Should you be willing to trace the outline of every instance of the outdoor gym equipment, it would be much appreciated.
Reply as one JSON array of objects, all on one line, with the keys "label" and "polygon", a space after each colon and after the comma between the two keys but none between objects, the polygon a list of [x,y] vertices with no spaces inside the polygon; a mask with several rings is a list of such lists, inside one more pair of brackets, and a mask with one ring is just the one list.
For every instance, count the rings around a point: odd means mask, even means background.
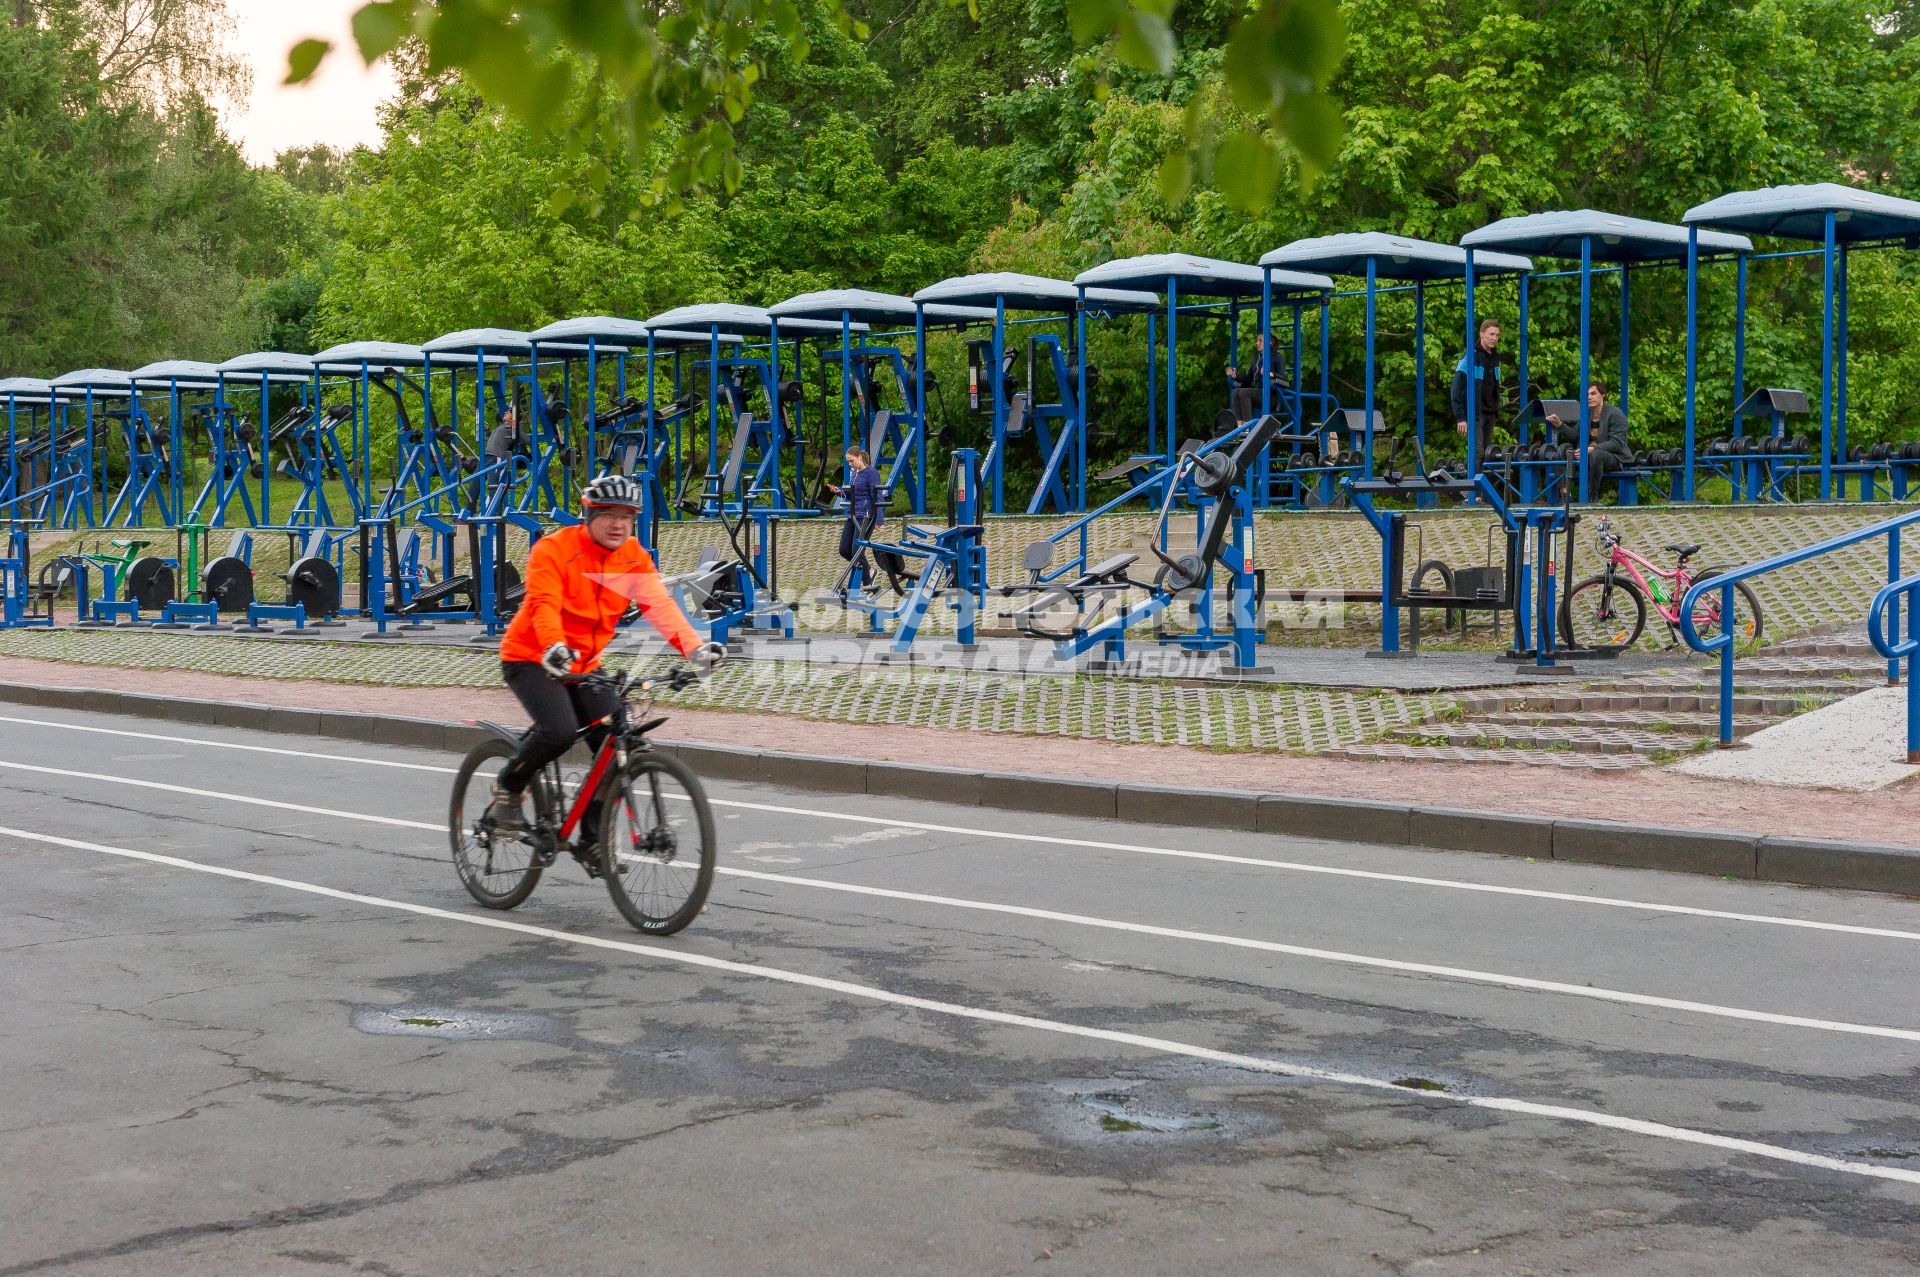
[{"label": "outdoor gym equipment", "polygon": [[1699,248],[1710,230],[1745,233],[1818,244],[1818,248],[1739,256],[1738,262],[1733,403],[1744,401],[1748,261],[1819,257],[1822,266],[1821,425],[1819,441],[1819,498],[1835,496],[1834,472],[1855,465],[1848,439],[1849,264],[1852,252],[1879,247],[1920,248],[1920,202],[1828,183],[1776,187],[1724,195],[1689,209],[1681,220],[1689,232],[1688,255],[1686,430],[1688,468],[1683,497],[1691,499],[1698,360],[1697,288]]},{"label": "outdoor gym equipment", "polygon": [[[1015,442],[1030,438],[1040,472],[1024,510],[1030,514],[1084,510],[1086,490],[1086,317],[1153,311],[1161,300],[1152,293],[1105,288],[1082,288],[1063,280],[1004,272],[958,276],[913,293],[915,303],[990,309],[992,334],[976,348],[981,353],[971,362],[969,404],[991,421],[988,445],[981,462],[981,485],[989,497],[988,511],[998,515],[1005,507],[1007,465]],[[1037,401],[1031,375],[1023,392],[1010,385],[1010,313],[1029,317],[1012,322],[1023,326],[1065,324],[1068,338],[1064,346],[1058,333],[1039,333],[1028,349],[1035,376],[1043,353],[1059,398],[1043,406]]]},{"label": "outdoor gym equipment", "polygon": [[[686,345],[685,334],[700,333],[706,346],[708,429],[707,433],[708,485],[699,513],[713,514],[720,504],[731,503],[739,510],[758,503],[787,516],[818,513],[804,495],[804,439],[791,425],[788,414],[799,406],[798,382],[782,376],[782,340],[794,341],[789,373],[797,373],[799,338],[842,333],[843,324],[804,318],[778,319],[761,308],[722,303],[679,307],[646,320],[650,402],[652,397],[652,368],[663,347]],[[768,414],[764,421],[748,409],[747,396],[723,385],[723,376],[733,367],[751,368],[760,383]],[[719,456],[720,417],[723,405],[731,412],[732,439],[726,469],[716,473],[713,460]],[[747,345],[745,334],[766,337],[765,347]]]},{"label": "outdoor gym equipment", "polygon": [[[1229,365],[1240,367],[1239,319],[1243,309],[1254,306],[1262,315],[1261,394],[1252,419],[1275,414],[1294,435],[1307,430],[1300,387],[1300,340],[1303,310],[1310,305],[1323,309],[1334,284],[1327,276],[1251,266],[1177,252],[1113,260],[1080,273],[1073,282],[1077,289],[1103,287],[1165,295],[1164,310],[1148,316],[1148,447],[1095,479],[1130,478],[1155,465],[1170,465],[1177,460],[1180,391],[1178,365],[1182,320],[1223,319],[1227,328]],[[1273,347],[1271,313],[1277,301],[1291,310],[1291,328],[1284,354],[1291,365],[1290,394],[1274,403],[1274,381],[1281,372]],[[1265,506],[1271,498],[1271,456],[1258,458],[1251,477],[1255,506]],[[1164,368],[1156,355],[1155,320],[1164,320]],[[1078,341],[1086,343],[1084,308],[1077,313]],[[1231,412],[1228,427],[1243,419]]]},{"label": "outdoor gym equipment", "polygon": [[[251,393],[256,399],[256,419],[273,422],[257,442],[260,454],[245,463],[258,482],[258,524],[274,523],[271,477],[276,472],[297,480],[300,489],[284,519],[287,526],[326,527],[335,523],[330,487],[337,484],[355,515],[362,511],[363,497],[351,443],[343,449],[337,431],[354,418],[353,408],[341,404],[324,411],[313,361],[309,356],[270,351],[240,355],[215,366],[221,401]],[[276,390],[284,397],[290,392],[298,397],[275,418],[272,399]]]},{"label": "outdoor gym equipment", "polygon": [[235,628],[250,632],[272,633],[266,622],[285,622],[297,630],[341,624],[336,619],[341,609],[341,569],[346,533],[332,529],[287,528],[290,568],[281,578],[287,588],[282,602],[265,602],[256,597],[252,558],[254,531],[236,530],[222,553],[208,561],[201,575],[198,600],[173,604],[164,611],[161,622],[172,627],[195,623],[200,629],[220,626],[223,616],[236,618]]},{"label": "outdoor gym equipment", "polygon": [[6,554],[0,561],[0,628],[49,627],[53,624],[51,596],[36,593],[33,583],[30,533],[40,525],[37,520],[4,520],[6,531]]},{"label": "outdoor gym equipment", "polygon": [[[1150,549],[1160,564],[1150,582],[1132,576],[1139,554],[1127,553],[1084,567],[1087,526],[1098,514],[1090,514],[1065,530],[1080,535],[1082,569],[1069,580],[1062,572],[1048,576],[1054,540],[1031,545],[1026,559],[1032,595],[1011,617],[1026,634],[1053,641],[1055,660],[1069,661],[1098,650],[1097,669],[1123,665],[1127,630],[1160,617],[1178,599],[1195,591],[1196,633],[1156,635],[1159,642],[1195,651],[1231,650],[1234,669],[1254,669],[1257,645],[1262,639],[1262,578],[1253,565],[1253,508],[1250,483],[1260,456],[1276,442],[1293,442],[1279,418],[1268,415],[1180,455],[1165,473],[1142,481],[1164,492]],[[1194,550],[1178,555],[1171,553],[1169,523],[1175,501],[1183,495],[1191,500],[1196,521]],[[1230,633],[1215,632],[1215,567],[1229,572]]]},{"label": "outdoor gym equipment", "polygon": [[[792,609],[778,599],[778,513],[756,508],[730,522],[723,508],[718,518],[731,550],[703,549],[693,570],[665,578],[666,586],[701,637],[726,645],[736,630],[770,632],[789,639],[794,638],[795,624]],[[750,544],[743,546],[739,536],[751,523]]]},{"label": "outdoor gym equipment", "polygon": [[867,615],[870,633],[892,633],[887,652],[891,657],[907,656],[934,602],[943,601],[956,612],[956,641],[964,651],[974,648],[978,613],[984,595],[985,557],[979,508],[978,459],[973,449],[956,449],[950,457],[948,518],[945,528],[902,522],[902,538],[894,543],[857,539],[855,565],[861,548],[896,561],[914,560],[918,565],[908,590],[891,606],[866,593],[857,568],[851,568],[843,591],[824,600]]},{"label": "outdoor gym equipment", "polygon": [[[1461,282],[1471,294],[1473,274],[1467,253],[1457,247],[1380,232],[1338,234],[1298,240],[1264,254],[1259,263],[1264,272],[1282,269],[1364,280],[1360,293],[1335,293],[1332,298],[1360,295],[1364,302],[1364,372],[1359,419],[1365,434],[1340,452],[1358,458],[1354,467],[1336,458],[1329,462],[1323,434],[1319,450],[1321,466],[1300,466],[1323,496],[1339,477],[1374,478],[1376,454],[1373,435],[1386,424],[1376,404],[1377,308],[1379,296],[1412,290],[1415,303],[1413,344],[1415,405],[1413,436],[1418,454],[1426,455],[1425,315],[1429,289]],[[1343,419],[1330,389],[1330,318],[1322,312],[1319,393],[1327,425]],[[1532,266],[1526,258],[1502,254],[1481,254],[1477,267],[1482,275],[1524,275]],[[1476,452],[1481,430],[1469,395],[1468,456]],[[1271,349],[1271,303],[1263,303],[1262,322]]]},{"label": "outdoor gym equipment", "polygon": [[83,425],[74,431],[64,431],[57,427],[52,435],[48,467],[49,485],[64,484],[64,488],[53,507],[50,525],[62,528],[78,528],[83,518],[87,527],[99,526],[94,466],[98,455],[96,423],[103,418],[108,402],[129,399],[133,386],[127,373],[109,369],[93,368],[69,372],[53,379],[50,384],[57,402],[83,408]]},{"label": "outdoor gym equipment", "polygon": [[[840,399],[840,436],[837,451],[823,445],[820,470],[837,469],[844,475],[844,454],[854,446],[864,446],[879,478],[881,495],[891,504],[904,483],[913,514],[925,513],[927,494],[927,451],[930,423],[926,394],[930,383],[919,361],[929,332],[992,321],[992,312],[978,308],[918,305],[909,297],[856,289],[803,293],[772,306],[768,313],[777,326],[790,328],[794,320],[828,323],[839,343],[819,349],[822,379],[830,362],[838,363]],[[882,407],[881,370],[890,371],[900,398],[900,408]],[[898,344],[909,331],[915,340],[911,353]]]},{"label": "outdoor gym equipment", "polygon": [[[1487,249],[1579,263],[1577,270],[1537,272],[1522,282],[1522,302],[1528,298],[1527,286],[1539,280],[1572,277],[1579,279],[1579,376],[1576,384],[1577,430],[1576,500],[1584,504],[1594,499],[1586,451],[1591,427],[1585,389],[1592,380],[1592,293],[1595,274],[1617,273],[1619,280],[1619,336],[1616,404],[1630,415],[1631,281],[1634,270],[1688,264],[1690,285],[1702,260],[1743,259],[1753,248],[1744,236],[1711,232],[1690,233],[1686,227],[1588,210],[1531,214],[1503,219],[1463,235],[1460,245],[1468,251],[1468,299],[1466,333],[1469,344],[1475,333],[1474,282],[1486,274]],[[1524,307],[1517,325],[1521,332],[1521,383],[1525,385],[1527,325]],[[1683,476],[1683,497],[1692,499],[1691,470]],[[1609,263],[1596,272],[1595,262]]]}]

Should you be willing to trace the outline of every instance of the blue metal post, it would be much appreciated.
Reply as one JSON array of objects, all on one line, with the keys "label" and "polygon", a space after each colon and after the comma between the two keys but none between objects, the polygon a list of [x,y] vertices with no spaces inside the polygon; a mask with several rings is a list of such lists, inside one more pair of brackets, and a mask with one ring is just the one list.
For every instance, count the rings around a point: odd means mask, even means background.
[{"label": "blue metal post", "polygon": [[1424,281],[1415,283],[1416,315],[1414,343],[1415,351],[1416,395],[1416,457],[1423,460],[1425,456],[1426,410],[1425,350],[1424,332],[1425,300]]},{"label": "blue metal post", "polygon": [[1176,401],[1177,391],[1177,282],[1169,276],[1166,342],[1166,385],[1165,389],[1166,411],[1166,427],[1170,446],[1177,433]]},{"label": "blue metal post", "polygon": [[1719,675],[1719,743],[1721,747],[1731,747],[1733,743],[1733,715],[1735,643],[1729,625],[1734,615],[1734,584],[1728,581],[1720,589],[1720,636],[1726,640],[1721,649],[1721,661]]},{"label": "blue metal post", "polygon": [[[1271,395],[1271,317],[1272,291],[1271,268],[1263,269],[1259,318],[1262,358],[1260,408],[1262,417],[1272,414]],[[1297,356],[1297,332],[1294,348]]]},{"label": "blue metal post", "polygon": [[1075,327],[1077,341],[1076,380],[1077,420],[1074,424],[1077,436],[1075,460],[1074,513],[1083,513],[1087,507],[1087,435],[1090,416],[1087,379],[1088,336],[1085,291],[1083,287],[1077,291]]},{"label": "blue metal post", "polygon": [[1148,342],[1147,377],[1147,414],[1149,426],[1149,452],[1162,453],[1169,465],[1174,462],[1174,445],[1170,437],[1163,451],[1158,441],[1157,384],[1157,317],[1150,311],[1147,318]]},{"label": "blue metal post", "polygon": [[[1620,408],[1623,414],[1629,413],[1630,302],[1630,273],[1627,263],[1622,261],[1620,265],[1620,327],[1618,395]],[[1582,396],[1586,393],[1583,387]]]},{"label": "blue metal post", "polygon": [[1591,271],[1591,237],[1583,237],[1581,243],[1580,276],[1580,371],[1577,395],[1579,417],[1578,422],[1578,499],[1583,504],[1589,501],[1589,471],[1587,451],[1589,440],[1591,414],[1588,407],[1587,388],[1590,379]]},{"label": "blue metal post", "polygon": [[[1530,352],[1530,275],[1522,272],[1519,277],[1517,322],[1519,327],[1517,359],[1517,392],[1523,409],[1529,394]],[[1516,439],[1520,445],[1528,444],[1528,426],[1522,425],[1516,427]]]},{"label": "blue metal post", "polygon": [[1375,377],[1376,261],[1369,256],[1366,267],[1365,332],[1365,372],[1363,414],[1363,441],[1362,476],[1367,479],[1373,478],[1373,424]]},{"label": "blue metal post", "polygon": [[1690,501],[1694,498],[1698,340],[1698,226],[1689,226],[1686,262],[1686,312],[1684,418],[1684,466],[1681,478],[1680,500]]},{"label": "blue metal post", "polygon": [[990,378],[993,411],[992,430],[992,480],[991,513],[1003,513],[1003,478],[1005,463],[1005,430],[1007,411],[1002,365],[1004,341],[1005,307],[1004,295],[996,295]]},{"label": "blue metal post", "polygon": [[914,502],[915,514],[925,514],[926,463],[927,437],[931,431],[930,416],[926,391],[926,373],[928,354],[925,326],[924,306],[915,305],[915,364],[916,402],[921,428],[917,433]]},{"label": "blue metal post", "polygon": [[[1467,473],[1470,480],[1479,474],[1477,442],[1478,436],[1477,402],[1479,395],[1478,341],[1476,315],[1475,251],[1470,247],[1465,250],[1463,279],[1466,329],[1465,362],[1466,375]],[[1526,338],[1523,318],[1521,342],[1523,351]]]},{"label": "blue metal post", "polygon": [[1747,328],[1747,257],[1743,254],[1736,257],[1736,308],[1733,403],[1736,407],[1744,398],[1744,371]]},{"label": "blue metal post", "polygon": [[[1836,365],[1837,397],[1833,445],[1824,451],[1822,462],[1824,483],[1834,462],[1847,458],[1848,415],[1849,279],[1849,251],[1843,244],[1839,249],[1837,289],[1838,320]],[[1834,495],[1844,496],[1844,480]]]},{"label": "blue metal post", "polygon": [[1824,214],[1824,239],[1822,252],[1823,274],[1822,393],[1821,467],[1820,500],[1831,498],[1831,456],[1834,416],[1835,239],[1835,215],[1831,209]]},{"label": "blue metal post", "polygon": [[[1889,532],[1887,558],[1887,580],[1890,585],[1901,578],[1901,530],[1896,528]],[[1888,602],[1886,630],[1890,646],[1897,646],[1900,640],[1901,616],[1901,600],[1896,597]],[[1887,680],[1890,685],[1899,681],[1898,659],[1889,657],[1887,663]],[[1908,595],[1909,611],[1907,618],[1908,631],[1913,632],[1913,620],[1910,608],[1912,596]]]}]

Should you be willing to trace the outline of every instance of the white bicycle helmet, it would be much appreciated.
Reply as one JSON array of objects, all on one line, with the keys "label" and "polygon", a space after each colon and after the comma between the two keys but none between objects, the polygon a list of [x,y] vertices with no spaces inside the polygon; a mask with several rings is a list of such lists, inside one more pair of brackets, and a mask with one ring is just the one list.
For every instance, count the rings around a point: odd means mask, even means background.
[{"label": "white bicycle helmet", "polygon": [[582,491],[581,506],[588,510],[612,508],[640,511],[643,501],[642,489],[639,483],[626,475],[608,474],[591,480]]}]

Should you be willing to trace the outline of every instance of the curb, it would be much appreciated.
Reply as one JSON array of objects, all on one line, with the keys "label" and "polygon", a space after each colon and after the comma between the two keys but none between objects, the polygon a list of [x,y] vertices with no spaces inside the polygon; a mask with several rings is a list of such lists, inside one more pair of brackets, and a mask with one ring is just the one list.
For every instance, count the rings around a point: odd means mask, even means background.
[{"label": "curb", "polygon": [[[1321,796],[1187,788],[842,758],[663,740],[657,746],[680,757],[705,777],[832,793],[911,798],[959,805],[1189,827],[1642,868],[1920,897],[1920,849],[1431,807]],[[142,693],[0,683],[0,703],[115,714],[193,724],[462,753],[487,734],[467,723],[237,702],[186,700]]]}]

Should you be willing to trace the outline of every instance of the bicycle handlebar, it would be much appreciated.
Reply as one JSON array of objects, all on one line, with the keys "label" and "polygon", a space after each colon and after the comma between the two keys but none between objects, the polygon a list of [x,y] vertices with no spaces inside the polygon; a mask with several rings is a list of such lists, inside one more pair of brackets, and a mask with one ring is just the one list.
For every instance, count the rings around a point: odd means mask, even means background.
[{"label": "bicycle handlebar", "polygon": [[561,680],[564,684],[605,687],[622,696],[659,690],[680,691],[698,684],[701,677],[691,668],[680,666],[668,670],[664,675],[636,681],[628,670],[610,674],[601,670],[581,675],[568,675]]}]

